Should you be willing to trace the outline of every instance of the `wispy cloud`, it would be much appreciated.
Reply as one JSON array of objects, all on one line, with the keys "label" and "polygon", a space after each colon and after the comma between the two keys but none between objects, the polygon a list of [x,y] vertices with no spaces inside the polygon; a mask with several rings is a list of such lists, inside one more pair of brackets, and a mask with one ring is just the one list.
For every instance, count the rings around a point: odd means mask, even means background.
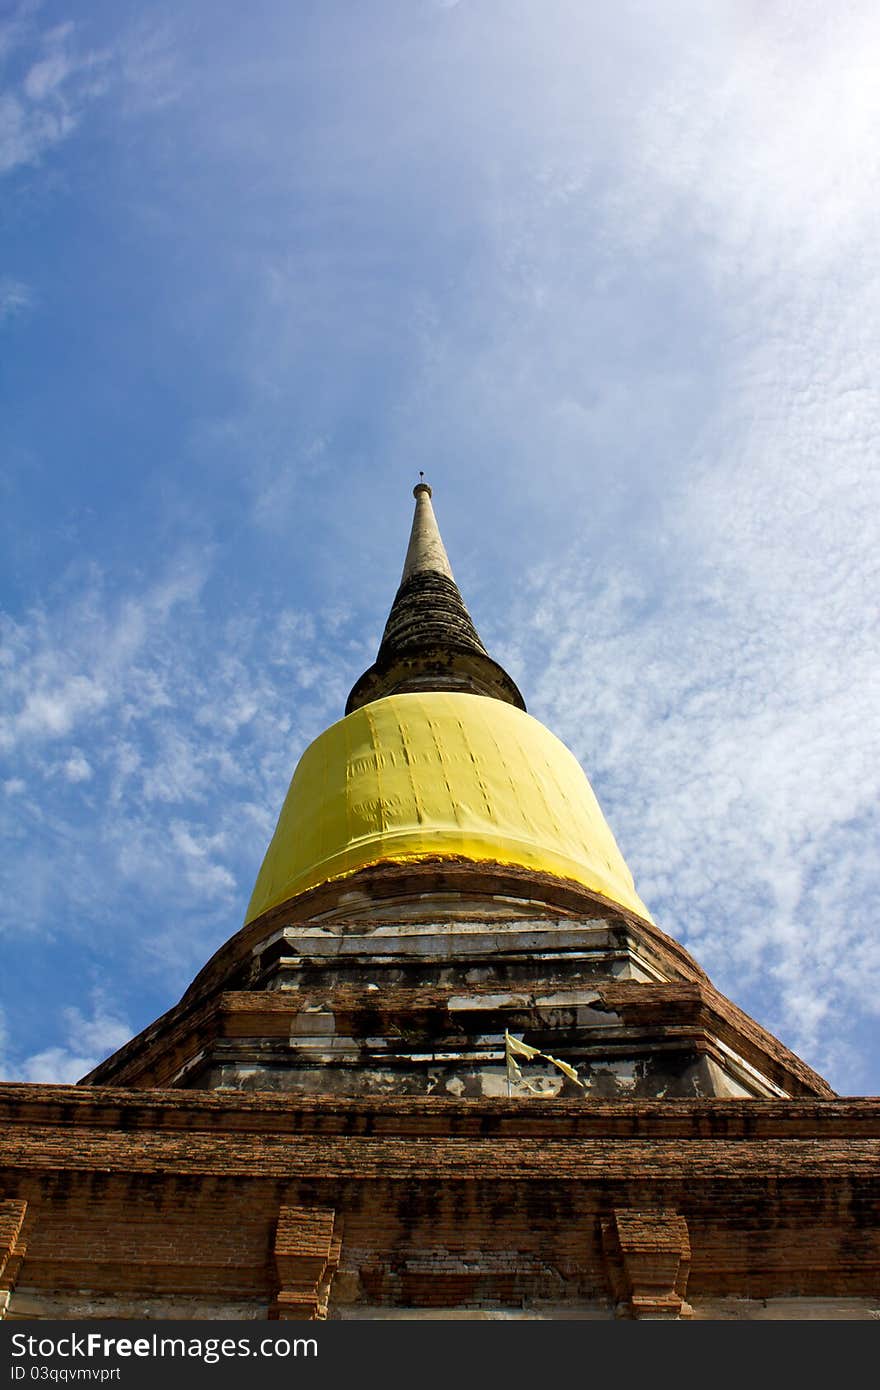
[{"label": "wispy cloud", "polygon": [[108,603],[100,574],[79,583],[63,614],[36,605],[22,622],[0,613],[3,642],[0,665],[4,678],[0,746],[8,750],[42,740],[63,738],[104,711],[110,703],[121,706],[128,719],[141,714],[167,699],[155,672],[138,670],[138,659],[178,606],[194,602],[205,577],[198,566],[183,562],[171,577],[152,586],[140,597]]},{"label": "wispy cloud", "polygon": [[76,129],[89,105],[107,91],[111,58],[107,52],[81,47],[76,24],[68,23],[45,30],[39,27],[32,5],[21,5],[16,16],[7,22],[0,36],[0,54],[9,65],[15,58],[18,76],[0,97],[0,175],[20,166],[37,164],[45,153],[68,138]]},{"label": "wispy cloud", "polygon": [[85,1016],[78,1007],[68,1006],[60,1010],[64,1042],[24,1056],[13,1056],[8,1026],[0,1013],[0,1079],[45,1083],[69,1084],[77,1081],[130,1037],[132,1032],[130,1024],[115,1011],[96,993],[93,998],[91,1016]]},{"label": "wispy cloud", "polygon": [[25,283],[10,276],[1,276],[0,281],[0,324],[5,320],[13,319],[21,315],[32,306],[33,296],[30,287]]},{"label": "wispy cloud", "polygon": [[[108,974],[118,956],[153,980],[152,990],[165,1007],[214,948],[237,930],[298,753],[340,711],[348,672],[313,616],[300,621],[292,610],[241,611],[207,624],[203,616],[204,571],[185,561],[122,602],[96,571],[69,583],[66,606],[34,608],[23,622],[6,621],[2,677],[3,735],[8,773],[0,816],[10,852],[4,870],[5,920],[0,925],[20,951],[63,933],[65,950],[77,945],[80,972]],[[61,1066],[59,1046],[81,1058],[85,1051],[55,1041],[29,1068]]]},{"label": "wispy cloud", "polygon": [[175,104],[183,97],[191,80],[191,74],[181,60],[180,39],[175,30],[175,21],[180,19],[176,6],[172,16],[141,18],[118,36],[118,51],[121,79],[121,98],[124,111],[132,116],[158,113]]},{"label": "wispy cloud", "polygon": [[[709,566],[670,586],[659,600],[635,577],[613,586],[573,565],[534,577],[534,617],[525,627],[524,679],[533,711],[570,744],[587,768],[644,896],[661,926],[681,937],[719,985],[821,1067],[835,1063],[834,1047],[875,1011],[880,991],[880,945],[871,929],[870,906],[876,887],[877,765],[871,750],[876,691],[849,676],[870,654],[833,639],[832,624],[816,614],[805,632],[798,613],[780,612],[773,597],[741,599],[741,571]],[[829,1012],[835,1015],[834,1044],[823,1035]],[[814,646],[824,654],[821,663],[810,659]]]},{"label": "wispy cloud", "polygon": [[839,263],[847,247],[877,223],[876,188],[880,159],[874,136],[880,116],[880,100],[872,66],[880,41],[880,16],[874,6],[855,4],[833,11],[812,4],[788,13],[771,8],[731,7],[726,14],[708,13],[637,117],[640,155],[655,196],[640,201],[635,227],[655,233],[666,220],[684,216],[706,235],[718,275],[748,275],[765,282],[769,274],[812,273],[829,261]]},{"label": "wispy cloud", "polygon": [[47,27],[41,22],[41,8],[24,1],[10,18],[0,23],[0,61],[6,68],[5,90],[0,95],[0,175],[22,167],[38,165],[50,151],[64,143],[77,131],[97,102],[114,95],[120,111],[129,116],[142,116],[161,111],[177,101],[185,84],[177,59],[173,20],[157,16],[155,23],[144,17],[131,24],[119,23],[98,46],[90,38],[94,26],[82,18]]}]

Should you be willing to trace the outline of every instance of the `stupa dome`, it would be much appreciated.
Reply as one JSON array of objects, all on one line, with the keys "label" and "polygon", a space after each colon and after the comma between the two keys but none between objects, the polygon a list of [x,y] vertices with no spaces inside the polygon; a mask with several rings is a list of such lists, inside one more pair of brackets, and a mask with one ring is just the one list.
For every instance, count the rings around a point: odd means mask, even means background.
[{"label": "stupa dome", "polygon": [[305,750],[295,771],[247,911],[246,922],[308,890],[372,866],[444,859],[515,866],[575,881],[651,921],[635,890],[633,880],[582,768],[568,748],[535,718],[513,704],[471,693],[443,691],[392,695],[367,703],[327,729]]}]

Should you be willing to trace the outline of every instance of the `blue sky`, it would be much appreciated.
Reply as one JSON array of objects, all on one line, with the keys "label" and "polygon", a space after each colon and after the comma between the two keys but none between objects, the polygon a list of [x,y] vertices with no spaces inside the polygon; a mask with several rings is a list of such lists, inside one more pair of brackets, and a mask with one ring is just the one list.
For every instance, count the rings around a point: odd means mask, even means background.
[{"label": "blue sky", "polygon": [[69,1081],[172,1004],[215,947],[237,930],[298,753],[341,712],[349,685],[371,661],[402,566],[417,470],[426,471],[455,573],[485,642],[519,683],[529,705],[580,757],[655,919],[693,952],[721,989],[847,1093],[880,1093],[877,756],[878,367],[880,363],[880,11],[874,3],[585,5],[578,0],[302,0],[27,3],[0,9],[0,513],[0,803],[4,833],[0,1076]]}]

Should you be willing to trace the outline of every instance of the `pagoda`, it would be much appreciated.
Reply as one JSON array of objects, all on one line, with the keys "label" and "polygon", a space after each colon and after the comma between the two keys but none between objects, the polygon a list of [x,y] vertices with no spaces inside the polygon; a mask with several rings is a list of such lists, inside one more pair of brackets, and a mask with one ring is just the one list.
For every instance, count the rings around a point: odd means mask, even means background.
[{"label": "pagoda", "polygon": [[14,1141],[0,1171],[0,1298],[10,1317],[412,1318],[638,1318],[871,1317],[880,1314],[880,1103],[837,1096],[812,1069],[717,990],[694,959],[651,918],[577,758],[529,712],[513,679],[487,652],[460,594],[434,516],[431,487],[420,481],[403,571],[374,664],[354,682],[343,716],[307,747],[296,767],[242,925],[205,966],[177,1004],[73,1087],[0,1086],[0,1113]]}]

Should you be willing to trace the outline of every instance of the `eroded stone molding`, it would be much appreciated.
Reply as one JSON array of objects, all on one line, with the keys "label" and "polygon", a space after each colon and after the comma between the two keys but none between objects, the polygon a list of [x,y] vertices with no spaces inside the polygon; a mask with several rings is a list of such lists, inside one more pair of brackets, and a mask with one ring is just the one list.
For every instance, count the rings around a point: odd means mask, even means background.
[{"label": "eroded stone molding", "polygon": [[279,1212],[273,1253],[278,1284],[278,1291],[267,1316],[272,1320],[318,1320],[326,1318],[332,1281],[338,1267],[341,1250],[341,1237],[336,1228],[335,1211],[325,1208],[284,1206]]},{"label": "eroded stone molding", "polygon": [[22,1199],[0,1199],[0,1319],[5,1318],[12,1292],[26,1252],[26,1247],[22,1239],[22,1230],[27,1209],[27,1202]]},{"label": "eroded stone molding", "polygon": [[692,1310],[684,1299],[690,1264],[690,1248],[687,1224],[683,1216],[671,1209],[617,1209],[601,1221],[603,1252],[612,1293],[617,1305],[617,1317],[636,1319],[675,1319],[692,1316]]}]

